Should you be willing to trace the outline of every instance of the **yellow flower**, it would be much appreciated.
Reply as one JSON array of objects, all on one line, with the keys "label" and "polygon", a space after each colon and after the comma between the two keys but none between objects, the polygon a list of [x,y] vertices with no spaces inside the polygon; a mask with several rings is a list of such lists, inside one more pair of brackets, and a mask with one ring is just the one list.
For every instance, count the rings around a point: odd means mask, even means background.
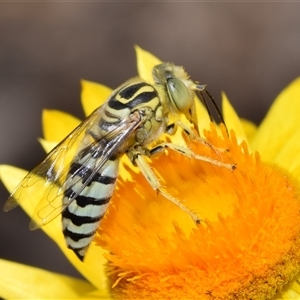
[{"label": "yellow flower", "polygon": [[[80,262],[71,250],[66,248],[59,217],[42,228],[58,245],[68,258],[87,280],[80,280],[0,259],[0,298],[76,298],[93,299],[97,298],[166,299],[300,299],[300,287],[296,280],[300,278],[300,204],[299,200],[300,150],[299,138],[300,134],[300,79],[297,79],[278,96],[265,119],[258,128],[250,122],[239,118],[223,94],[223,110],[225,121],[230,132],[229,138],[223,128],[217,129],[211,124],[203,107],[197,106],[199,123],[202,133],[212,145],[230,150],[219,153],[199,143],[186,141],[194,152],[210,156],[221,161],[237,164],[237,169],[233,171],[204,162],[184,157],[178,153],[167,152],[151,159],[151,165],[170,193],[181,200],[201,217],[202,223],[197,227],[184,212],[151,189],[140,172],[127,161],[124,157],[116,190],[107,213],[101,224],[84,262]],[[43,117],[44,139],[41,145],[48,151],[80,122],[75,118],[59,111],[44,111]],[[107,98],[111,90],[98,84],[82,81],[82,100],[85,113],[89,114]],[[137,47],[139,76],[151,82],[151,69],[159,60],[147,52]],[[4,164],[0,169],[0,177],[10,192],[27,172]],[[37,203],[33,201],[22,201],[22,208],[31,216]],[[176,142],[184,143],[183,137],[176,135]],[[24,199],[30,196],[25,194]]]}]

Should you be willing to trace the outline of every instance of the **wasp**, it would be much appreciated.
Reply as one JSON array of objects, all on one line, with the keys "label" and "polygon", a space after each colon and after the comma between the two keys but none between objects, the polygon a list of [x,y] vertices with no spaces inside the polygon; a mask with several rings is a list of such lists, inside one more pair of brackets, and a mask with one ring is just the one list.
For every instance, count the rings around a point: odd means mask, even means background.
[{"label": "wasp", "polygon": [[[115,187],[120,160],[124,154],[128,156],[133,165],[138,167],[152,188],[179,207],[191,217],[196,224],[200,222],[199,217],[176,198],[171,195],[161,185],[155,174],[147,163],[144,157],[150,157],[167,149],[178,152],[190,158],[202,160],[218,166],[234,169],[234,165],[224,163],[206,156],[199,155],[187,148],[168,142],[162,142],[149,149],[151,143],[157,141],[164,133],[172,135],[180,128],[193,139],[212,147],[206,140],[200,137],[198,128],[195,101],[195,92],[199,91],[203,99],[204,92],[212,99],[205,86],[191,80],[182,67],[169,63],[161,63],[153,68],[152,73],[154,84],[150,84],[138,77],[129,80],[112,92],[107,101],[90,115],[48,154],[45,159],[28,174],[15,189],[5,204],[4,210],[7,211],[17,206],[23,190],[31,187],[42,178],[44,179],[43,193],[30,224],[30,229],[36,229],[48,223],[60,214],[62,215],[62,228],[67,246],[83,261],[89,246],[107,209]],[[191,126],[181,121],[182,116],[186,117]]]}]

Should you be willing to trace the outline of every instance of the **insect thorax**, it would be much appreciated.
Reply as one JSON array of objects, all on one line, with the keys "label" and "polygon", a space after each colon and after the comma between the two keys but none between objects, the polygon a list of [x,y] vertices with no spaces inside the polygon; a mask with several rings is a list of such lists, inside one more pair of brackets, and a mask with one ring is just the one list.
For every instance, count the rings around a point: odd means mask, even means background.
[{"label": "insect thorax", "polygon": [[166,105],[163,104],[167,101],[162,97],[165,97],[165,93],[158,92],[158,91],[154,86],[147,83],[138,78],[134,78],[123,85],[112,94],[105,106],[101,120],[99,125],[102,130],[109,132],[112,128],[116,127],[131,114],[138,112],[141,119],[141,124],[132,136],[126,140],[126,147],[125,152],[129,148],[135,145],[144,145],[149,143],[158,137],[165,128],[168,120],[168,110]]}]

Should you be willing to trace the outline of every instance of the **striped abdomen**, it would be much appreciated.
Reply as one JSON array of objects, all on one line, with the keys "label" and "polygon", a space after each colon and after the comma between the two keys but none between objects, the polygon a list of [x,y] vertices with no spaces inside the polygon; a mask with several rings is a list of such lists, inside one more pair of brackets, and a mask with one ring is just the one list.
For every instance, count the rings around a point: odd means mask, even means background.
[{"label": "striped abdomen", "polygon": [[[111,197],[113,193],[118,171],[119,159],[112,159],[107,161],[99,171],[99,172],[94,175],[89,184],[84,187],[82,191],[81,190],[84,184],[84,180],[91,174],[92,170],[89,168],[85,167],[79,162],[72,164],[68,177],[68,185],[64,193],[63,203],[68,205],[62,214],[63,232],[68,248],[72,249],[79,258],[79,259],[83,260],[87,250],[91,242],[100,222],[106,211]],[[79,195],[70,203],[69,197],[79,192]],[[78,170],[80,166],[82,166],[80,173]],[[85,155],[84,160],[87,159]]]}]

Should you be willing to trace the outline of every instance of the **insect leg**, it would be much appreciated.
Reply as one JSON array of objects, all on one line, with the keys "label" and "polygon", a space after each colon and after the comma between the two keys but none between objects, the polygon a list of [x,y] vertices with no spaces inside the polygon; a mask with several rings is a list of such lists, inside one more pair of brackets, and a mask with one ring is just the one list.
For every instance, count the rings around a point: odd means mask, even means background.
[{"label": "insect leg", "polygon": [[229,150],[225,148],[216,147],[210,143],[205,139],[201,137],[196,135],[191,129],[191,128],[182,122],[180,121],[176,121],[176,122],[171,124],[167,126],[165,131],[166,131],[167,134],[172,135],[177,131],[178,126],[182,129],[185,134],[192,140],[199,142],[204,145],[210,148],[218,154],[220,151],[221,153]]},{"label": "insect leg", "polygon": [[137,165],[146,179],[154,190],[161,194],[170,201],[176,205],[191,217],[196,224],[200,224],[200,219],[197,215],[196,213],[195,213],[183,204],[182,202],[171,195],[164,190],[159,182],[158,178],[156,176],[141,154],[139,153],[135,153],[133,163]]},{"label": "insect leg", "polygon": [[161,152],[166,149],[170,149],[180,153],[189,158],[193,158],[199,160],[204,161],[217,166],[222,167],[229,168],[227,169],[233,170],[236,168],[235,164],[231,164],[222,162],[218,160],[212,159],[213,158],[207,156],[199,155],[195,153],[189,149],[185,147],[171,143],[162,143],[148,151],[149,155],[153,155],[157,153]]},{"label": "insect leg", "polygon": [[182,122],[180,121],[176,121],[177,124],[191,140],[197,141],[206,146],[210,148],[217,153],[222,152],[220,153],[228,151],[228,149],[224,148],[216,147],[210,143],[205,139],[201,137],[196,135],[191,129],[191,128]]}]

